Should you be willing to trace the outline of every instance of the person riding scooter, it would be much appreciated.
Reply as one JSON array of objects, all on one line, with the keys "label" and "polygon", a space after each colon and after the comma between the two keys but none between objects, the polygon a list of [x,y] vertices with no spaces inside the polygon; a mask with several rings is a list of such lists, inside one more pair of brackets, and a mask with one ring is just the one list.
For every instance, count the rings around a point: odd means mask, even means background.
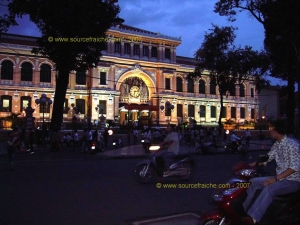
[{"label": "person riding scooter", "polygon": [[175,131],[175,126],[169,126],[167,129],[168,134],[166,138],[164,140],[161,145],[161,150],[160,150],[156,153],[155,154],[156,157],[162,157],[164,160],[165,167],[167,170],[165,173],[165,175],[171,175],[170,167],[170,163],[169,160],[175,157],[179,152],[179,140],[178,135]]},{"label": "person riding scooter", "polygon": [[235,151],[239,150],[238,149],[238,146],[237,141],[240,141],[242,139],[240,138],[237,136],[236,136],[234,132],[232,132],[231,139],[231,143]]},{"label": "person riding scooter", "polygon": [[[264,163],[258,163],[254,162],[249,164],[250,166],[265,165],[269,162],[275,159],[277,165],[276,172],[276,176],[270,177],[261,177],[250,179],[251,184],[247,192],[247,197],[243,204],[244,209],[248,216],[243,218],[244,224],[255,224],[256,222],[260,222],[272,201],[275,196],[295,192],[300,189],[300,157],[299,144],[286,136],[284,121],[278,121],[274,123],[274,129],[269,132],[272,138],[276,139],[276,141],[268,153],[269,159]],[[261,193],[251,206],[251,203],[257,190],[262,189]]]}]

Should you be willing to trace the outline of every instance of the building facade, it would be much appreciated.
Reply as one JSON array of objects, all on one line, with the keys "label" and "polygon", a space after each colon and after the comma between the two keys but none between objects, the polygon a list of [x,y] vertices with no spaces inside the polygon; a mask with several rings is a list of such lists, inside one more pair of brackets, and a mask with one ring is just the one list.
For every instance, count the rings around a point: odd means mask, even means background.
[{"label": "building facade", "polygon": [[[102,114],[109,120],[113,120],[121,126],[129,124],[140,125],[158,125],[162,126],[187,122],[191,119],[204,126],[216,126],[220,111],[219,95],[217,87],[210,83],[209,73],[196,80],[187,79],[187,74],[193,71],[197,62],[191,58],[176,55],[176,49],[181,43],[181,39],[124,25],[119,25],[108,29],[106,37],[101,40],[107,42],[107,50],[103,51],[98,65],[85,71],[74,71],[70,72],[69,84],[65,98],[65,107],[64,118],[65,122],[70,121],[74,114],[79,120],[84,121],[90,116],[92,121],[97,121]],[[37,120],[41,120],[43,114],[47,121],[51,119],[52,107],[41,108],[35,104],[35,99],[39,98],[44,92],[48,98],[53,99],[55,94],[55,79],[56,73],[54,63],[46,58],[31,54],[32,47],[37,47],[36,38],[32,37],[8,34],[2,34],[0,41],[0,65],[1,69],[0,80],[0,117],[6,117],[12,114],[24,113],[24,109],[29,105],[35,109],[34,116]],[[222,116],[223,121],[230,119],[242,123],[246,120],[256,120],[259,116],[259,103],[254,83],[247,82],[241,85],[237,85],[224,100],[224,112]]]}]

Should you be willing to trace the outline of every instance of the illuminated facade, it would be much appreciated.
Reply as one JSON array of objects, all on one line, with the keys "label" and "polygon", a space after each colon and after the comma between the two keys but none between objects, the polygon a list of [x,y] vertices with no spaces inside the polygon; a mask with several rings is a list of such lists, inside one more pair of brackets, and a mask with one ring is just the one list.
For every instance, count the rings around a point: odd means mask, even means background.
[{"label": "illuminated facade", "polygon": [[[176,49],[181,43],[181,39],[147,31],[124,25],[110,28],[107,33],[107,50],[102,52],[102,56],[97,66],[86,71],[71,71],[65,103],[65,107],[71,108],[76,105],[77,110],[76,115],[79,119],[84,121],[89,115],[94,122],[103,113],[107,120],[113,120],[122,125],[130,124],[149,125],[159,125],[164,126],[169,123],[176,124],[189,121],[189,118],[195,119],[199,124],[210,126],[217,124],[220,110],[218,87],[211,85],[209,75],[196,80],[186,80],[187,74],[193,71],[196,64],[194,59],[176,55]],[[3,34],[1,38],[0,55],[1,76],[0,83],[0,117],[5,117],[13,113],[22,113],[29,103],[35,110],[34,115],[38,121],[42,115],[42,111],[35,104],[35,100],[45,93],[47,97],[53,99],[55,90],[55,67],[53,63],[45,58],[34,55],[30,52],[32,48],[37,46],[35,37],[30,37],[17,35]],[[224,97],[224,106],[225,112],[222,116],[223,120],[230,119],[240,122],[258,119],[258,102],[254,84],[249,81],[233,90],[228,97]],[[75,112],[70,110],[64,114],[64,121],[70,121]],[[51,117],[52,109],[46,107],[44,115],[47,121]],[[165,106],[168,100],[174,106],[172,110]],[[95,110],[96,107],[104,110]],[[88,116],[88,107],[91,111]]]}]

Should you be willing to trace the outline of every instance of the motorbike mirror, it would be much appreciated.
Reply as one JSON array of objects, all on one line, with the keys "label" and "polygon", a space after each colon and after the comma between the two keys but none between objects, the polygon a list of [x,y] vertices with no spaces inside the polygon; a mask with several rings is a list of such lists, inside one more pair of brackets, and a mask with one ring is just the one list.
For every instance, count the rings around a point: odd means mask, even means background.
[{"label": "motorbike mirror", "polygon": [[160,149],[160,146],[150,146],[149,151],[156,151]]}]

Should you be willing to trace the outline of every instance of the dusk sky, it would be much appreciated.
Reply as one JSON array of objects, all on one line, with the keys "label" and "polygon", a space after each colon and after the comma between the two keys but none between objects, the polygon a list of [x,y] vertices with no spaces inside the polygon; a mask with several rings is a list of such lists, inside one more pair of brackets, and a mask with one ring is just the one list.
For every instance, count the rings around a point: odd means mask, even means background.
[{"label": "dusk sky", "polygon": [[[204,37],[204,33],[209,31],[213,24],[220,26],[233,26],[238,28],[237,33],[236,44],[243,46],[247,45],[252,46],[254,50],[259,50],[263,49],[264,30],[262,25],[247,13],[240,13],[234,23],[228,22],[227,17],[222,17],[213,12],[216,0],[120,0],[116,3],[120,5],[121,11],[119,16],[125,20],[124,24],[155,32],[159,32],[165,35],[182,38],[182,43],[177,49],[177,55],[189,57],[194,57],[196,50],[200,47]],[[39,32],[35,25],[29,21],[28,17],[18,21],[20,26],[10,28],[8,33],[13,33],[34,36],[39,36]],[[284,84],[286,82],[272,81],[272,84]]]}]

